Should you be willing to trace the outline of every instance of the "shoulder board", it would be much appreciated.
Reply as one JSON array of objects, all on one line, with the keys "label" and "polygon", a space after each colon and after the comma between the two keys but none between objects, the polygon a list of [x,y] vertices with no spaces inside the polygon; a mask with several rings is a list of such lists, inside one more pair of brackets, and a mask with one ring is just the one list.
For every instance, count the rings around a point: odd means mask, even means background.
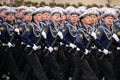
[{"label": "shoulder board", "polygon": [[90,41],[91,38],[89,33],[83,28],[80,28],[79,31],[81,32],[80,37],[83,37],[84,34],[85,39],[88,41]]}]

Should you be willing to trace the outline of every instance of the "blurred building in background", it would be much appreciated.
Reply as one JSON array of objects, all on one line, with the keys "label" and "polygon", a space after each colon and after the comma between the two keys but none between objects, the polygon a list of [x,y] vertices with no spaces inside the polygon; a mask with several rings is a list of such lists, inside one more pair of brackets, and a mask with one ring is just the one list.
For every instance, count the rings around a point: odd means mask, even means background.
[{"label": "blurred building in background", "polygon": [[104,5],[109,4],[113,6],[114,5],[120,5],[120,0],[24,0],[27,1],[31,1],[38,2],[43,1],[47,3],[53,2],[57,3],[61,3],[65,4],[66,3],[74,4],[78,4],[79,2],[86,5],[91,4]]},{"label": "blurred building in background", "polygon": [[[5,4],[3,3],[8,4],[16,4],[18,2],[24,3],[25,0],[0,0],[0,4]],[[31,0],[31,1],[32,1],[33,0]]]},{"label": "blurred building in background", "polygon": [[104,5],[108,4],[112,6],[117,5],[119,6],[120,4],[120,0],[0,0],[0,4],[7,3],[7,4],[10,3],[14,4],[19,3],[23,3],[28,1],[29,3],[29,1],[34,2],[40,3],[42,1],[46,3],[47,4],[52,3],[50,2],[58,3],[56,4],[60,3],[64,4],[67,3],[72,4],[76,4],[81,3],[85,5],[89,5],[93,4],[106,6]]}]

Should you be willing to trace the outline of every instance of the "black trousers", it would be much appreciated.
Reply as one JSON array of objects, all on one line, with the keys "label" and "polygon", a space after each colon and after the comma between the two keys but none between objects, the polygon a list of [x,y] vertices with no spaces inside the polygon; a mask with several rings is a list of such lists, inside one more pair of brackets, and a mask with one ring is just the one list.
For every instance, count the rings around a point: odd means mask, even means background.
[{"label": "black trousers", "polygon": [[73,79],[71,80],[99,80],[96,76],[94,72],[88,62],[87,59],[80,60],[82,59],[80,57],[76,57],[76,65],[75,70],[73,74]]},{"label": "black trousers", "polygon": [[44,58],[45,63],[44,64],[44,69],[47,75],[49,80],[55,79],[56,80],[64,80],[63,74],[59,65],[56,58],[58,52],[56,51],[52,51],[54,52],[50,53],[46,56]]},{"label": "black trousers", "polygon": [[114,52],[116,53],[113,53],[114,55],[113,65],[116,77],[118,80],[120,79],[120,50],[115,50]]},{"label": "black trousers", "polygon": [[63,73],[65,71],[66,63],[67,65],[67,60],[68,60],[65,54],[65,46],[63,45],[59,47],[58,53],[56,58],[59,65],[62,70]]},{"label": "black trousers", "polygon": [[6,48],[1,46],[0,49],[0,76],[4,75],[2,74],[5,73],[5,67],[6,55],[4,52],[4,48]]},{"label": "black trousers", "polygon": [[[29,80],[32,80],[35,79],[35,80],[48,80],[47,76],[46,75],[41,64],[41,62],[38,55],[39,50],[36,51],[33,51],[33,53],[31,55],[28,55],[28,52],[26,57],[26,60],[27,60],[27,64],[25,65],[25,67],[28,67],[26,69],[29,69],[25,71],[25,74],[27,74],[27,78],[29,78]],[[31,77],[32,76],[32,78]],[[32,79],[32,78],[34,78]],[[28,73],[28,74],[27,73]]]},{"label": "black trousers", "polygon": [[24,49],[26,45],[24,44],[20,44],[22,45],[17,45],[17,46],[14,52],[17,54],[13,56],[15,56],[16,65],[18,66],[20,72],[23,73],[24,71],[24,67],[26,63],[26,54]]},{"label": "black trousers", "polygon": [[98,73],[99,69],[98,63],[96,55],[97,51],[95,50],[91,50],[93,51],[89,54],[88,61],[91,67],[96,74]]},{"label": "black trousers", "polygon": [[75,49],[71,49],[70,47],[65,47],[65,55],[67,59],[64,69],[64,75],[66,80],[70,79],[69,78],[69,77],[73,77],[73,73],[75,69],[76,64],[76,60],[74,55]]},{"label": "black trousers", "polygon": [[[103,60],[100,60],[98,64],[99,64],[99,70],[101,70],[103,72],[106,79],[107,80],[116,80],[116,77],[114,72],[112,63],[109,61],[109,57],[111,57],[109,55],[105,55],[102,59]],[[103,53],[102,52],[102,54],[103,54]]]},{"label": "black trousers", "polygon": [[7,66],[8,73],[9,71],[13,76],[14,77],[18,80],[24,80],[19,71],[18,67],[17,67],[15,62],[14,55],[14,54],[18,55],[16,54],[18,53],[14,53],[15,48],[9,48],[7,52],[5,52],[6,56],[6,59],[5,66]]}]

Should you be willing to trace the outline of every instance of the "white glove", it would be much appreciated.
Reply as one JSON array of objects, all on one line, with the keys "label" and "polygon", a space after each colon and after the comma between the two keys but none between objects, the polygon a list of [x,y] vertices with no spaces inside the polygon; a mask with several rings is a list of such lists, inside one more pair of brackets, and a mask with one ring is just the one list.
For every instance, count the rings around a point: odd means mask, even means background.
[{"label": "white glove", "polygon": [[114,33],[112,36],[115,40],[117,42],[119,42],[119,40],[118,36]]},{"label": "white glove", "polygon": [[107,49],[104,49],[103,52],[106,56],[109,52]]},{"label": "white glove", "polygon": [[12,47],[12,43],[11,42],[7,42],[9,43],[7,44],[9,48]]},{"label": "white glove", "polygon": [[39,48],[34,44],[35,45],[31,48],[35,51]]},{"label": "white glove", "polygon": [[84,53],[86,56],[89,52],[86,48]]},{"label": "white glove", "polygon": [[60,46],[64,45],[63,44],[63,42],[60,42]]},{"label": "white glove", "polygon": [[52,49],[54,48],[50,47],[48,48],[49,52],[52,52],[54,50]]},{"label": "white glove", "polygon": [[74,49],[75,47],[76,49],[76,45],[72,43],[70,43],[69,46]]},{"label": "white glove", "polygon": [[77,47],[76,50],[79,51],[80,51],[80,48]]},{"label": "white glove", "polygon": [[62,32],[59,31],[57,34],[60,38],[61,39],[63,39],[63,35]]},{"label": "white glove", "polygon": [[92,32],[91,35],[96,41],[97,38],[96,33],[94,32]]},{"label": "white glove", "polygon": [[20,33],[20,32],[18,28],[15,28],[14,31],[17,32],[18,36]]},{"label": "white glove", "polygon": [[47,37],[46,33],[43,31],[41,32],[43,33],[41,33],[44,39],[48,38]]}]

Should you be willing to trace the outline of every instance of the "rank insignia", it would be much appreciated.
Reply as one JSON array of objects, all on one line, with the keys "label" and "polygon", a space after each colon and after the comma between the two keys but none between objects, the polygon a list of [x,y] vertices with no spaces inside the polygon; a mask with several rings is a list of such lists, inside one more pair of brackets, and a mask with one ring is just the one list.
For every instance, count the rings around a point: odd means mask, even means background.
[{"label": "rank insignia", "polygon": [[65,32],[65,29],[62,29],[62,32]]},{"label": "rank insignia", "polygon": [[118,34],[116,35],[120,36],[120,31],[116,33]]},{"label": "rank insignia", "polygon": [[18,24],[17,25],[16,23],[15,28],[18,28]]},{"label": "rank insignia", "polygon": [[2,27],[0,27],[0,30],[4,30],[4,28]]},{"label": "rank insignia", "polygon": [[99,31],[97,31],[97,34],[100,35],[102,33]]},{"label": "rank insignia", "polygon": [[31,30],[28,28],[26,28],[26,31],[29,32]]},{"label": "rank insignia", "polygon": [[83,36],[84,35],[80,34],[80,37],[83,38]]},{"label": "rank insignia", "polygon": [[22,29],[23,28],[19,27],[19,30],[22,31]]}]

